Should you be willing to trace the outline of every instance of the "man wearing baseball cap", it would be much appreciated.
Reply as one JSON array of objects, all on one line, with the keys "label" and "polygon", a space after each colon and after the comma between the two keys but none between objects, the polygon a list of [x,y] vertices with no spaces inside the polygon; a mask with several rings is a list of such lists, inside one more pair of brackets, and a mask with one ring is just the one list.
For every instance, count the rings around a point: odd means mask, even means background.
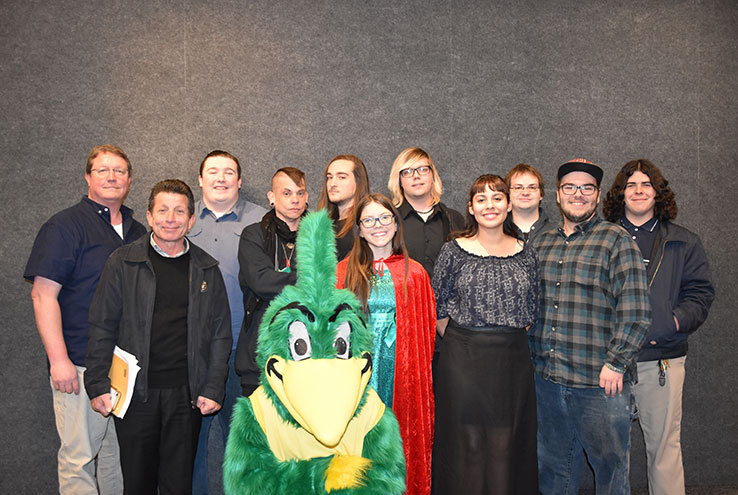
[{"label": "man wearing baseball cap", "polygon": [[539,325],[531,331],[530,340],[535,372],[539,430],[538,435],[539,478],[541,494],[578,494],[580,474],[585,457],[594,470],[597,493],[630,494],[628,470],[631,424],[633,411],[632,386],[636,379],[636,360],[650,324],[650,308],[645,267],[638,246],[622,228],[601,219],[597,214],[603,170],[598,166],[582,158],[566,162],[558,169],[556,199],[563,218],[557,229],[543,233],[532,242],[539,255],[541,284]]}]

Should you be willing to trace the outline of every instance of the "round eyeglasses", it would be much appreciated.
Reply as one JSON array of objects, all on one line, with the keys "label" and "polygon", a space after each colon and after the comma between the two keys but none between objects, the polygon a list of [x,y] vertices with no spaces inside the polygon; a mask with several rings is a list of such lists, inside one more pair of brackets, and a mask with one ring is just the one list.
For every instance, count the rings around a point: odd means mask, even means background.
[{"label": "round eyeglasses", "polygon": [[431,172],[431,168],[428,164],[414,168],[409,168],[403,169],[399,172],[402,177],[406,178],[410,178],[417,172],[420,177],[426,175]]},{"label": "round eyeglasses", "polygon": [[359,220],[361,225],[366,228],[371,228],[375,226],[376,222],[379,222],[380,225],[385,226],[390,225],[394,218],[394,214],[384,214],[378,217],[365,217]]},{"label": "round eyeglasses", "polygon": [[590,184],[578,185],[568,183],[562,184],[559,188],[563,194],[568,195],[572,195],[576,194],[577,190],[581,191],[582,195],[588,196],[593,195],[598,188],[596,185]]}]

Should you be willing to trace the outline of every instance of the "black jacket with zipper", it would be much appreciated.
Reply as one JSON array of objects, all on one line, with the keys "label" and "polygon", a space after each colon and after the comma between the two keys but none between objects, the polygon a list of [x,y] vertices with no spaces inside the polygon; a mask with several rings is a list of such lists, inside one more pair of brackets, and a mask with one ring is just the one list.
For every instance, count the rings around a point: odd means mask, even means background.
[{"label": "black jacket with zipper", "polygon": [[[147,401],[150,338],[156,286],[155,274],[149,256],[150,233],[113,252],[104,268],[90,308],[90,331],[84,379],[88,395],[93,398],[110,391],[109,370],[115,345],[137,356],[141,369],[136,379],[133,399]],[[187,343],[188,377],[191,401],[195,402],[199,395],[223,404],[228,367],[228,361],[232,346],[232,337],[229,306],[224,283],[217,261],[190,241],[189,284],[189,297],[187,313]]]},{"label": "black jacket with zipper", "polygon": [[[650,361],[680,357],[686,355],[688,347],[688,336],[698,328],[705,320],[715,295],[709,264],[705,250],[698,236],[685,228],[668,221],[662,221],[655,238],[647,272],[650,290],[653,323],[637,361]],[[679,321],[679,329],[677,332],[674,316]]]}]

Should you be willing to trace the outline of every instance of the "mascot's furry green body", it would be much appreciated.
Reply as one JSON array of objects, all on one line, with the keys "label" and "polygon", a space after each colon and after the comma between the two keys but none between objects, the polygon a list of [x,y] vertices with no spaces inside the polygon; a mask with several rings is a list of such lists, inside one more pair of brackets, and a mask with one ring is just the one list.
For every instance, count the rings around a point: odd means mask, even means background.
[{"label": "mascot's furry green body", "polygon": [[385,407],[374,391],[367,386],[372,368],[370,352],[374,343],[358,301],[350,291],[335,289],[336,254],[332,222],[323,211],[310,214],[302,219],[297,239],[298,280],[296,286],[288,286],[270,303],[259,328],[257,363],[262,370],[261,385],[250,398],[240,398],[234,409],[224,462],[225,491],[229,495],[256,494],[399,494],[405,491],[405,462],[398,424],[391,410]]}]

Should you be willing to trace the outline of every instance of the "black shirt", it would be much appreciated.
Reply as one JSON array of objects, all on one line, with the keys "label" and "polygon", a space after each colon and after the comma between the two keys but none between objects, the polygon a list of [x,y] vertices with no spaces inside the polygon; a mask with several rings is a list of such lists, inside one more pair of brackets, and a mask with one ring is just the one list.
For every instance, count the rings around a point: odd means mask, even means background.
[{"label": "black shirt", "polygon": [[434,265],[442,246],[446,241],[450,232],[461,230],[464,226],[464,217],[457,211],[447,207],[442,203],[436,204],[425,222],[407,201],[403,201],[402,205],[398,208],[403,226],[404,238],[409,256],[421,264],[432,277]]},{"label": "black shirt", "polygon": [[642,225],[636,226],[624,216],[620,221],[621,224],[636,242],[643,256],[643,260],[646,267],[648,267],[650,260],[650,253],[652,253],[653,246],[657,232],[656,228],[659,222],[657,218],[653,217],[648,221]]}]

